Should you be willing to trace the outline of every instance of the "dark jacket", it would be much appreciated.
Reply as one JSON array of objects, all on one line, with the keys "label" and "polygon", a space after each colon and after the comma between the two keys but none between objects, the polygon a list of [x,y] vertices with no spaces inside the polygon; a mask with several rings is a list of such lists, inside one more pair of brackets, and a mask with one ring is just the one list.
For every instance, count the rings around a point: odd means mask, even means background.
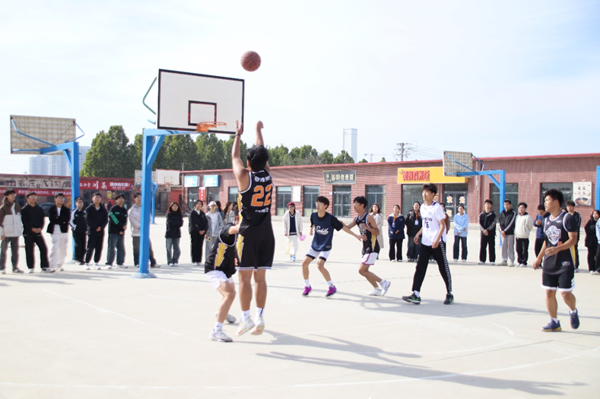
[{"label": "dark jacket", "polygon": [[61,233],[68,233],[68,230],[70,218],[70,209],[63,205],[61,207],[60,215],[58,215],[58,210],[56,205],[53,205],[49,210],[49,223],[47,229],[47,233],[52,234],[54,233],[54,226],[59,224]]},{"label": "dark jacket", "polygon": [[37,204],[32,207],[28,204],[23,207],[21,211],[21,215],[23,227],[23,235],[41,235],[41,233],[34,233],[31,228],[39,228],[43,229],[45,222],[45,214],[43,209]]},{"label": "dark jacket", "polygon": [[577,244],[579,241],[580,236],[580,232],[581,222],[582,224],[581,216],[578,212],[574,211],[573,215],[571,215],[577,226]]},{"label": "dark jacket", "polygon": [[488,230],[488,236],[493,237],[496,235],[496,226],[497,218],[495,213],[493,210],[489,213],[483,212],[479,214],[479,222],[481,233],[481,235],[484,235],[484,230]]},{"label": "dark jacket", "polygon": [[165,237],[168,238],[181,238],[181,228],[183,224],[183,220],[182,216],[180,212],[174,212],[172,211],[167,213],[166,222],[167,227]]},{"label": "dark jacket", "polygon": [[109,223],[108,221],[109,229],[109,234],[120,234],[124,232],[127,225],[127,220],[128,215],[126,209],[116,204],[112,206],[108,214]]},{"label": "dark jacket", "polygon": [[[103,235],[104,231],[103,231],[106,226],[108,222],[108,212],[105,207],[101,204],[97,210],[92,202],[88,207],[85,212],[85,218],[87,226],[87,235]],[[97,227],[101,227],[101,231],[96,231]]]},{"label": "dark jacket", "polygon": [[507,235],[514,235],[516,218],[517,214],[514,209],[510,209],[512,210],[506,211],[507,210],[502,211],[498,219],[498,222],[500,226],[500,231],[505,233]]},{"label": "dark jacket", "polygon": [[81,212],[77,207],[71,211],[71,215],[70,224],[74,233],[81,234],[85,234],[87,230],[86,215],[86,210],[82,208]]},{"label": "dark jacket", "polygon": [[[414,210],[410,210],[407,215],[406,219],[406,223],[407,235],[410,237],[414,237],[419,231],[422,227],[422,219],[420,215],[420,211],[418,217],[415,213]],[[419,223],[414,223],[417,222]]]},{"label": "dark jacket", "polygon": [[394,218],[393,212],[388,218],[388,231],[389,239],[405,239],[404,227],[405,229],[405,219],[403,215],[399,213],[398,217]]},{"label": "dark jacket", "polygon": [[586,235],[585,240],[585,246],[589,248],[595,248],[598,244],[598,239],[596,235],[596,221],[592,218],[586,223],[585,228]]},{"label": "dark jacket", "polygon": [[202,210],[198,213],[196,210],[192,210],[189,216],[189,223],[188,228],[190,234],[197,234],[201,231],[206,231],[208,228],[208,223],[207,218],[205,214]]}]

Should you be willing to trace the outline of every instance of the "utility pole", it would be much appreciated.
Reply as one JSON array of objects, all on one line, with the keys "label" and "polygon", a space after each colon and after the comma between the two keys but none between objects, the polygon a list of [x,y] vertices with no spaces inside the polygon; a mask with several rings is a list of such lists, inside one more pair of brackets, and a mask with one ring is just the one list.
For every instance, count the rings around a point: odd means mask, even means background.
[{"label": "utility pole", "polygon": [[395,152],[396,160],[404,161],[409,156],[411,152],[415,150],[414,145],[410,143],[397,143],[396,151]]}]

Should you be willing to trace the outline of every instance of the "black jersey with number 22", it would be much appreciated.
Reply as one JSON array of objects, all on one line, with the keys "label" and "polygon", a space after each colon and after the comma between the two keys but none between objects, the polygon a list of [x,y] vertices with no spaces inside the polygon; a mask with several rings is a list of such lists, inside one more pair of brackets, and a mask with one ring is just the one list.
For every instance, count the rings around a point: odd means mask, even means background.
[{"label": "black jersey with number 22", "polygon": [[250,181],[248,189],[240,194],[240,206],[242,218],[241,226],[255,226],[260,225],[266,222],[270,223],[271,217],[271,206],[273,187],[271,175],[265,169],[257,172],[249,171],[249,177]]}]

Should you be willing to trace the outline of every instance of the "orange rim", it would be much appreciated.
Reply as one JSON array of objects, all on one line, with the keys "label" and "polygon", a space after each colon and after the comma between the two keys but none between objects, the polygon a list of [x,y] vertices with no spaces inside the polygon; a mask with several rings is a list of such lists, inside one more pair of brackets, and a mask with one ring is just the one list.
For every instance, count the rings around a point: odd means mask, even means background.
[{"label": "orange rim", "polygon": [[227,124],[223,122],[216,122],[213,121],[209,122],[201,122],[197,124],[197,126],[196,131],[205,133],[209,131],[210,128],[213,128],[221,126],[226,126]]}]

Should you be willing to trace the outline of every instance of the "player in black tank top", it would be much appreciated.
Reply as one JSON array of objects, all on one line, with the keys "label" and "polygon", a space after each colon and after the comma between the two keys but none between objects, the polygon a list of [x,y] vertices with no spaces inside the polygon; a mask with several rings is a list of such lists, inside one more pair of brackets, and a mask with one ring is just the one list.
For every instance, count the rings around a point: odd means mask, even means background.
[{"label": "player in black tank top", "polygon": [[[238,184],[241,219],[237,244],[239,263],[237,268],[240,283],[239,287],[242,316],[237,334],[238,336],[250,331],[254,335],[262,334],[265,327],[263,315],[267,294],[266,271],[272,267],[275,247],[275,241],[271,221],[271,207],[272,195],[274,186],[269,172],[268,157],[268,152],[264,145],[262,134],[263,124],[259,121],[256,126],[256,137],[255,146],[247,150],[246,156],[248,168],[244,167],[240,154],[240,138],[243,133],[243,127],[236,122],[236,134],[232,148],[232,168]],[[256,305],[257,309],[256,324],[250,317],[250,306],[253,296],[252,279],[254,275],[256,290]]]}]

